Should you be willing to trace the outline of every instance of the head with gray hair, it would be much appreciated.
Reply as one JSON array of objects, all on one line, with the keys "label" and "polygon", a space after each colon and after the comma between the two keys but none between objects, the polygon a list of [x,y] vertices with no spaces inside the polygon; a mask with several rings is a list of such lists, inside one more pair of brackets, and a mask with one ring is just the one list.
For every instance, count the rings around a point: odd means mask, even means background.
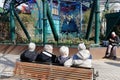
[{"label": "head with gray hair", "polygon": [[61,46],[59,50],[60,51],[60,55],[64,57],[68,57],[69,53],[69,48],[66,46]]},{"label": "head with gray hair", "polygon": [[30,42],[28,46],[29,51],[34,51],[36,47],[35,43],[31,42]]},{"label": "head with gray hair", "polygon": [[110,34],[114,37],[117,35],[115,34],[117,33],[113,32]]},{"label": "head with gray hair", "polygon": [[86,48],[85,44],[84,43],[80,43],[79,45],[78,43],[78,50],[85,50]]},{"label": "head with gray hair", "polygon": [[53,52],[53,46],[48,44],[47,43],[44,47],[44,50],[51,53]]}]

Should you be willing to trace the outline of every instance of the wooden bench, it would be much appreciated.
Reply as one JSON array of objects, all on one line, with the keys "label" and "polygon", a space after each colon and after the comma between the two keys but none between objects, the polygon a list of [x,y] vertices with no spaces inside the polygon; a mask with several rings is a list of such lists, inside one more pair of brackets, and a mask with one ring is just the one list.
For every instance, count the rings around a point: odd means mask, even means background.
[{"label": "wooden bench", "polygon": [[41,80],[93,80],[94,69],[92,68],[77,68],[71,67],[67,68],[69,67],[59,66],[54,65],[40,64],[35,63],[21,62],[16,62],[15,70],[14,71],[14,76],[17,78],[22,79],[26,79]]}]

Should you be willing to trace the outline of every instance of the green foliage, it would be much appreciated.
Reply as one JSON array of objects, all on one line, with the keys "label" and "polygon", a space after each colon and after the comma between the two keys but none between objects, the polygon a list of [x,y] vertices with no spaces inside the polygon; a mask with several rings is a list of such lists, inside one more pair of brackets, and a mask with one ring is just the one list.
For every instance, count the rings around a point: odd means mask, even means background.
[{"label": "green foliage", "polygon": [[31,22],[29,23],[34,22],[34,18],[29,14],[21,14],[23,13],[19,14],[19,16],[24,23],[29,22],[27,23]]},{"label": "green foliage", "polygon": [[84,15],[84,18],[83,22],[86,24],[88,23],[90,14],[91,9],[90,9],[85,12],[84,13],[83,17]]},{"label": "green foliage", "polygon": [[0,13],[4,12],[3,11],[2,7],[1,9],[0,7]]},{"label": "green foliage", "polygon": [[50,43],[56,44],[61,45],[59,44],[65,45],[69,45],[73,46],[74,45],[78,45],[79,43],[83,43],[84,42],[88,49],[89,46],[90,48],[90,44],[94,44],[94,41],[88,41],[84,39],[74,38],[68,38],[70,39],[66,38],[68,39],[61,39],[57,42],[56,42],[53,40],[47,41]]},{"label": "green foliage", "polygon": [[[34,23],[34,18],[29,14],[25,14],[21,13],[20,15],[19,13],[19,16],[22,22],[25,26],[30,36],[30,32],[32,34],[33,33],[34,33],[34,27],[33,29]],[[15,41],[20,42],[27,42],[27,39],[24,32],[23,31],[20,25],[17,21],[16,19],[16,25],[17,27],[16,28],[17,40]],[[29,25],[28,26],[28,24],[29,24]],[[33,35],[34,35],[34,34],[33,34]]]},{"label": "green foliage", "polygon": [[4,16],[0,16],[0,40],[1,42],[9,39],[10,37],[10,36],[9,33],[10,35],[9,28],[9,22],[8,17],[9,19],[8,15],[2,15]]}]

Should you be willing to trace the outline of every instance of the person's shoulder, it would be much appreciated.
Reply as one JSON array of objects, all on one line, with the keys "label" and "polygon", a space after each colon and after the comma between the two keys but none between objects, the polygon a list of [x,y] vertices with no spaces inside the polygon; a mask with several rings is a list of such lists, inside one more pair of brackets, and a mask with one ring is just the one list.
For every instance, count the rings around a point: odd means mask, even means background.
[{"label": "person's shoulder", "polygon": [[118,34],[116,37],[119,38]]},{"label": "person's shoulder", "polygon": [[39,55],[47,57],[51,57],[54,56],[50,53],[46,51],[42,51]]},{"label": "person's shoulder", "polygon": [[21,54],[24,54],[28,52],[28,50],[24,50]]},{"label": "person's shoulder", "polygon": [[37,52],[35,51],[33,51],[30,53],[37,54]]}]

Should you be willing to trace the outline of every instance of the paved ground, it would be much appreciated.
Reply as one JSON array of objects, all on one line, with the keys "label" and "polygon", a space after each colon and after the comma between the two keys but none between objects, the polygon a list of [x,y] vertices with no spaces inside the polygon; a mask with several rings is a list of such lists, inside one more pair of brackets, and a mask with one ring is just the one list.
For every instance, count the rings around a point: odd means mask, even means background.
[{"label": "paved ground", "polygon": [[98,76],[97,80],[120,80],[120,60],[119,59],[115,61],[111,60],[103,59],[99,59],[101,60],[94,60],[93,62],[93,66],[95,69],[96,70],[99,72],[99,78]]},{"label": "paved ground", "polygon": [[[93,60],[93,67],[96,69],[94,70],[99,72],[99,77],[95,80],[120,80],[120,59],[117,59],[116,61],[105,59],[101,59],[97,60]],[[19,60],[19,55],[8,54],[6,55],[0,54],[0,80],[13,80],[15,79],[11,79],[8,77],[13,75],[13,73],[14,65],[17,60]]]}]

